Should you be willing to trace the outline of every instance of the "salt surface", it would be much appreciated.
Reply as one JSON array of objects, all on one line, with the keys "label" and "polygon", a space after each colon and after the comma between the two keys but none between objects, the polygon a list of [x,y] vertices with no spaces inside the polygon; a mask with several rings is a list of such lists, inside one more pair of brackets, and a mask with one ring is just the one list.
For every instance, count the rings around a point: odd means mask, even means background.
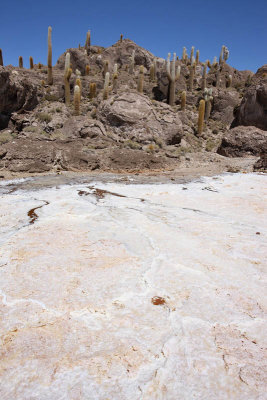
[{"label": "salt surface", "polygon": [[[266,300],[264,267],[266,263],[266,176],[254,174],[236,174],[207,178],[187,184],[140,185],[98,182],[31,191],[18,191],[0,196],[0,288],[1,322],[0,398],[25,400],[92,399],[167,399],[265,399],[264,382],[266,371],[263,351],[266,347],[265,320]],[[34,209],[37,217],[30,225],[29,211]]]}]

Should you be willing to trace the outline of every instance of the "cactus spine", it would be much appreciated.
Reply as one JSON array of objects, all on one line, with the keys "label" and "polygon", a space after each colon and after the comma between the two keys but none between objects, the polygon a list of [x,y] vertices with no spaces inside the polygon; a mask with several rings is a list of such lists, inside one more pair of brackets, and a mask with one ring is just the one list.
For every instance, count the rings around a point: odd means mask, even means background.
[{"label": "cactus spine", "polygon": [[203,131],[204,123],[205,107],[205,101],[203,98],[201,101],[200,99],[199,108],[198,125],[198,135],[201,135]]},{"label": "cactus spine", "polygon": [[48,57],[47,61],[48,69],[48,74],[47,81],[48,85],[52,85],[53,83],[52,63],[52,43],[51,38],[52,28],[50,25],[48,28]]},{"label": "cactus spine", "polygon": [[203,68],[202,81],[202,90],[204,91],[206,88],[206,84],[207,68],[207,63],[205,63]]},{"label": "cactus spine", "polygon": [[19,56],[19,68],[23,68],[23,57],[21,56]]},{"label": "cactus spine", "polygon": [[186,106],[186,91],[183,91],[181,95],[181,110],[185,110]]},{"label": "cactus spine", "polygon": [[88,56],[90,54],[91,42],[91,33],[89,29],[86,35],[85,49]]},{"label": "cactus spine", "polygon": [[2,49],[0,49],[0,66],[3,66],[3,60]]},{"label": "cactus spine", "polygon": [[193,89],[194,77],[195,73],[195,69],[194,65],[190,65],[190,69],[189,82],[189,89],[192,93]]},{"label": "cactus spine", "polygon": [[180,75],[180,67],[179,65],[176,70],[176,66],[176,55],[174,52],[173,57],[171,64],[169,58],[167,61],[167,75],[169,82],[169,95],[168,104],[172,106],[175,104],[175,84],[178,79],[179,79]]},{"label": "cactus spine", "polygon": [[212,104],[213,97],[212,96],[212,88],[208,89],[206,87],[204,92],[205,108],[205,120],[208,120],[210,116]]},{"label": "cactus spine", "polygon": [[77,85],[75,85],[74,92],[74,115],[78,116],[80,113],[80,100],[81,96],[80,91],[80,87]]},{"label": "cactus spine", "polygon": [[137,89],[139,93],[143,93],[144,77],[144,67],[142,64],[140,67],[138,79],[138,85]]},{"label": "cactus spine", "polygon": [[110,73],[108,72],[106,72],[104,86],[103,98],[104,100],[108,99],[109,91],[109,85]]},{"label": "cactus spine", "polygon": [[29,56],[31,57],[29,57],[30,69],[33,69],[34,68],[33,57]]},{"label": "cactus spine", "polygon": [[130,60],[130,64],[129,73],[132,74],[134,73],[135,59],[135,50],[133,50],[132,55]]}]

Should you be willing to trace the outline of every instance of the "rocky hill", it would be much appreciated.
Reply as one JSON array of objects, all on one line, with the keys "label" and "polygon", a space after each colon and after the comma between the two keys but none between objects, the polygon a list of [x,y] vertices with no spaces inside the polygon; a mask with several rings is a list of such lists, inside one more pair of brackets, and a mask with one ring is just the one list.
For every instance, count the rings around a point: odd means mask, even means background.
[{"label": "rocky hill", "polygon": [[262,158],[256,163],[257,168],[266,168],[267,132],[267,64],[254,73],[248,71],[238,71],[227,63],[227,49],[223,48],[219,62],[201,61],[199,54],[192,49],[190,57],[184,50],[182,58],[169,55],[167,60],[155,56],[128,39],[122,39],[109,48],[87,45],[83,47],[69,49],[62,54],[53,68],[39,64],[31,65],[31,69],[9,66],[0,66],[0,168],[2,172],[31,173],[66,170],[77,171],[97,170],[116,171],[136,171],[174,168],[198,154],[208,161],[220,161],[223,157],[256,156]]}]

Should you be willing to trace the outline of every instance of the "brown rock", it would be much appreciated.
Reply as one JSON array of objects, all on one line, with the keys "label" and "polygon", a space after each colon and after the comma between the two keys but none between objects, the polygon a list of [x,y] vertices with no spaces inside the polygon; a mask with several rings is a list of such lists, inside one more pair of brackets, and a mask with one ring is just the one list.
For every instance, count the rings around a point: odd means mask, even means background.
[{"label": "brown rock", "polygon": [[267,152],[267,132],[254,127],[255,126],[241,126],[232,129],[228,131],[226,135],[223,137],[222,142],[217,152],[223,156],[232,157],[237,157],[247,155],[259,155]]},{"label": "brown rock", "polygon": [[232,127],[241,125],[252,126],[258,127],[260,129],[267,130],[267,65],[265,65],[259,69],[253,78],[251,84],[247,89],[245,93],[244,97],[238,110],[237,110],[235,119],[233,122]]},{"label": "brown rock", "polygon": [[118,96],[111,96],[108,100],[101,103],[97,111],[97,117],[106,127],[109,126],[111,130],[122,137],[137,141],[141,143],[146,143],[150,142],[156,137],[161,139],[165,142],[171,144],[179,143],[183,134],[183,129],[181,121],[179,117],[170,106],[163,103],[155,102],[155,106],[147,96],[134,92],[129,92]]}]

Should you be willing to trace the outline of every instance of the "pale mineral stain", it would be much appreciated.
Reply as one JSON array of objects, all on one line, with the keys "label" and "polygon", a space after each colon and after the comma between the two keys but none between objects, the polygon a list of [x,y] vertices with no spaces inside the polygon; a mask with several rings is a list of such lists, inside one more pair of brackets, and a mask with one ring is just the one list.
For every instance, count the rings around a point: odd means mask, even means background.
[{"label": "pale mineral stain", "polygon": [[149,185],[97,182],[28,191],[18,190],[1,195],[0,234],[0,333],[1,337],[0,360],[0,398],[4,400],[114,399],[119,400],[175,400],[180,399],[261,400],[265,398],[266,360],[266,274],[266,176],[257,174],[236,174],[203,179],[186,185],[172,184]]}]

